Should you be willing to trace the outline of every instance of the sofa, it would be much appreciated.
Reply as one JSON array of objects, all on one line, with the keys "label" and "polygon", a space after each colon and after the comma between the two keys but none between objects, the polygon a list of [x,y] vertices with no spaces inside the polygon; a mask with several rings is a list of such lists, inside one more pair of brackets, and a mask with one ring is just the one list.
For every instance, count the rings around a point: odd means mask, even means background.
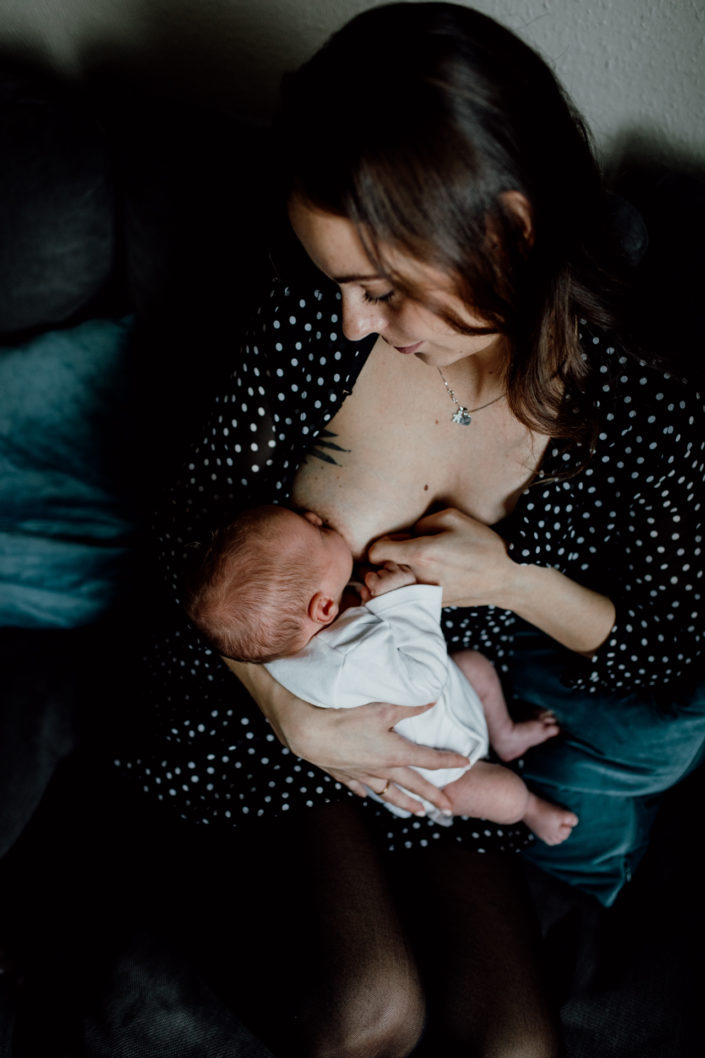
[{"label": "sofa", "polygon": [[[110,763],[124,731],[140,720],[138,645],[152,590],[149,513],[154,491],[173,471],[217,379],[233,356],[239,325],[268,278],[280,228],[268,194],[266,130],[242,125],[223,112],[176,102],[106,79],[73,86],[27,65],[5,62],[0,72],[0,648],[0,901],[0,1055],[4,1058],[124,1058],[267,1058],[256,1020],[220,994],[209,971],[207,945],[192,943],[198,927],[183,910],[204,887],[212,852],[202,839],[145,806]],[[699,977],[705,914],[697,835],[704,780],[701,769],[663,799],[651,848],[630,886],[609,911],[527,866],[527,880],[540,924],[549,978],[562,1015],[566,1058],[691,1058],[701,1053]],[[701,298],[705,185],[698,175],[644,171],[618,174],[619,204],[614,216],[639,281],[643,325],[680,350],[702,349],[705,327]],[[656,312],[664,292],[680,299],[680,313]]]}]

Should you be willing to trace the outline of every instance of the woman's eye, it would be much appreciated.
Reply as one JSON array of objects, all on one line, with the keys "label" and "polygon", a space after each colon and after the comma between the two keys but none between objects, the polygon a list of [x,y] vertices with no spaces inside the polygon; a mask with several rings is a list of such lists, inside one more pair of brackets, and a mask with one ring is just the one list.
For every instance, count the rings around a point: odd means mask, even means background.
[{"label": "woman's eye", "polygon": [[366,302],[377,304],[378,303],[384,303],[389,302],[393,297],[396,291],[392,290],[384,294],[376,296],[371,294],[368,290],[363,290],[363,297]]}]

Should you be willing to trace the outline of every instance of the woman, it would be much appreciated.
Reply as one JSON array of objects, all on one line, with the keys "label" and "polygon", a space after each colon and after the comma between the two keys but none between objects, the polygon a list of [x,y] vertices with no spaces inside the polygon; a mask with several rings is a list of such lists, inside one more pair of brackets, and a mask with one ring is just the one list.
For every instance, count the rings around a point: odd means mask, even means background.
[{"label": "woman", "polygon": [[[180,574],[190,546],[233,509],[279,499],[318,511],[343,533],[359,557],[408,563],[420,579],[443,584],[448,647],[475,646],[494,659],[518,705],[553,707],[566,737],[527,755],[524,774],[552,800],[576,811],[581,823],[559,850],[531,848],[526,855],[610,904],[646,844],[654,797],[696,764],[705,736],[704,708],[685,693],[701,646],[699,484],[702,479],[702,407],[689,388],[627,353],[620,336],[618,262],[611,246],[605,199],[584,131],[545,64],[512,34],[481,14],[449,3],[414,3],[375,8],[350,22],[288,84],[277,134],[291,226],[319,273],[276,282],[179,489],[173,491],[164,545],[175,601],[154,657],[160,695],[153,749],[131,763],[148,788],[190,820],[235,825],[249,817],[282,816],[303,882],[294,899],[277,877],[267,983],[291,998],[294,1020],[285,1031],[312,1055],[555,1054],[555,1029],[541,986],[531,926],[508,851],[529,843],[524,831],[457,819],[447,831],[415,817],[410,824],[347,796],[371,787],[391,803],[414,810],[408,790],[448,809],[444,796],[410,768],[459,764],[456,755],[410,745],[391,730],[404,711],[391,702],[342,713],[317,710],[282,690],[262,668],[229,662],[240,684],[197,638],[179,611]],[[315,955],[297,991],[290,966],[301,954],[280,935],[304,893],[316,912],[303,931]]]}]

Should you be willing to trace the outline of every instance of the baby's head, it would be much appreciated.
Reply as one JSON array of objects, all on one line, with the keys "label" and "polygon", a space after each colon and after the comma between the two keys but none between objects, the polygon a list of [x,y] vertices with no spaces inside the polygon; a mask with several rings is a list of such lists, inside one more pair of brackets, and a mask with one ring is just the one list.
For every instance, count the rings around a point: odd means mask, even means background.
[{"label": "baby's head", "polygon": [[329,527],[313,512],[300,513],[274,505],[258,507],[244,512],[214,535],[187,588],[186,609],[191,620],[221,654],[234,660],[262,662],[297,653],[322,628],[338,615],[341,596],[352,572],[353,558],[349,547],[338,532]]}]

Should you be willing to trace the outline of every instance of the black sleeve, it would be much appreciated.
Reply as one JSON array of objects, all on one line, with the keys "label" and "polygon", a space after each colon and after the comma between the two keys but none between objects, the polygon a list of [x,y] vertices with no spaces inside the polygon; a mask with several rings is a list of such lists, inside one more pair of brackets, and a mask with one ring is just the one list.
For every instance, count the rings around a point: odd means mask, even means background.
[{"label": "black sleeve", "polygon": [[703,652],[703,594],[702,503],[705,475],[705,422],[699,396],[683,392],[669,405],[666,423],[660,430],[658,416],[653,416],[652,431],[639,462],[656,461],[653,469],[636,468],[631,475],[635,484],[624,509],[620,538],[621,552],[615,580],[608,592],[616,606],[616,621],[611,633],[573,685],[596,690],[655,686],[678,680]]}]

